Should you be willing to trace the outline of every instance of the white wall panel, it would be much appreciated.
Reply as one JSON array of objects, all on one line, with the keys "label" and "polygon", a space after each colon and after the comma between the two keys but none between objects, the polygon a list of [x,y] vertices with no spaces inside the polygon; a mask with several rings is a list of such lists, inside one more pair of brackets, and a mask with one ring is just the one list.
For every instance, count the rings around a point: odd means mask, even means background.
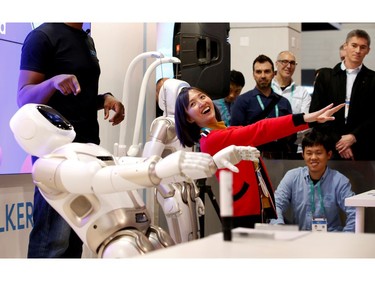
[{"label": "white wall panel", "polygon": [[[252,66],[254,60],[258,55],[263,54],[269,56],[275,64],[278,53],[284,50],[291,50],[296,56],[298,62],[300,59],[300,36],[301,25],[295,23],[291,24],[287,23],[231,23],[229,39],[231,46],[231,69],[234,69],[243,73],[245,77],[245,86],[241,93],[243,93],[254,88],[255,82],[253,77]],[[298,83],[300,83],[300,72],[301,68],[298,64],[294,76],[294,80]]]}]

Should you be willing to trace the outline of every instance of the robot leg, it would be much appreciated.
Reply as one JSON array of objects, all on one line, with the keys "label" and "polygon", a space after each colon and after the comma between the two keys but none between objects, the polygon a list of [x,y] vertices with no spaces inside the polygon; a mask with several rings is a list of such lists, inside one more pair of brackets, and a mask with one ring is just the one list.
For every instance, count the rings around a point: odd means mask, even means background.
[{"label": "robot leg", "polygon": [[157,226],[151,225],[148,230],[146,234],[146,235],[153,245],[155,249],[159,249],[169,247],[175,245],[175,243],[171,236],[163,229],[162,228]]},{"label": "robot leg", "polygon": [[136,229],[128,229],[122,230],[116,233],[105,241],[100,247],[98,253],[98,258],[126,258],[136,256],[147,253],[154,250],[164,248],[171,246],[175,244],[173,240],[166,231],[159,227],[154,226],[150,226],[146,234]]},{"label": "robot leg", "polygon": [[151,251],[155,250],[155,248],[144,233],[138,230],[134,229],[126,229],[118,232],[104,242],[99,249],[98,254],[98,258],[123,258],[132,257],[147,253]]},{"label": "robot leg", "polygon": [[157,189],[157,200],[162,208],[168,224],[169,233],[176,243],[180,243],[194,240],[199,238],[199,224],[198,217],[204,213],[204,206],[198,195],[199,195],[195,185],[192,183],[183,182],[181,183],[173,183],[166,186],[160,185]]}]

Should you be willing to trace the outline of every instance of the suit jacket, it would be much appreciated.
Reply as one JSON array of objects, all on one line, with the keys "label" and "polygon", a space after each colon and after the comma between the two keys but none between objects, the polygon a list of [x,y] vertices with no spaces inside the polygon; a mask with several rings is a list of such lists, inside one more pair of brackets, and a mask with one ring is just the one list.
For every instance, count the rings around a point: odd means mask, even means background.
[{"label": "suit jacket", "polygon": [[[357,141],[352,147],[355,160],[375,160],[375,150],[373,145],[375,124],[375,72],[369,69],[363,65],[354,82],[352,90],[347,122],[345,124],[345,108],[334,114],[336,120],[322,124],[317,124],[316,126],[332,136],[335,143],[340,139],[342,135],[348,134],[352,134],[356,137]],[[318,110],[332,103],[337,105],[345,102],[346,94],[346,82],[347,78],[346,71],[341,69],[341,62],[333,68],[325,68],[321,69],[315,83],[310,108],[310,112]]]}]

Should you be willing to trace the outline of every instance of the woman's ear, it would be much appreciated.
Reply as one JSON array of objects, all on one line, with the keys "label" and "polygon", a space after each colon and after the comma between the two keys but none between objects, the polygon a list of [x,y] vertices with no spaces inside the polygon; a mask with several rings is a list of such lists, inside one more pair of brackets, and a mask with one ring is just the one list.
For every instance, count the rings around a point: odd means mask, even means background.
[{"label": "woman's ear", "polygon": [[186,118],[186,119],[188,123],[194,123],[195,122],[188,114]]}]

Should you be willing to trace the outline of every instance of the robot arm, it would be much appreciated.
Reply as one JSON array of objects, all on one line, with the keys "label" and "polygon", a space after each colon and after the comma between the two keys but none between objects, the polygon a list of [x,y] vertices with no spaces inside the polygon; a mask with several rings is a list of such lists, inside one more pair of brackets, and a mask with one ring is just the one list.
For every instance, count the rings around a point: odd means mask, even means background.
[{"label": "robot arm", "polygon": [[165,117],[158,117],[152,122],[150,130],[149,139],[144,148],[143,152],[143,156],[146,157],[153,155],[158,155],[162,157],[170,153],[178,150],[182,150],[179,142],[176,136],[174,122],[173,118]]},{"label": "robot arm", "polygon": [[114,158],[106,149],[94,144],[72,143],[75,135],[74,129],[66,119],[54,109],[46,105],[28,104],[18,110],[9,123],[18,143],[26,152],[40,157],[33,166],[33,178],[37,185],[52,193],[68,192],[77,194],[90,193],[109,193],[157,186],[163,178],[166,182],[180,181],[184,178],[197,179],[213,175],[217,169],[212,159],[208,154],[179,151],[162,159],[158,156],[146,157],[125,157],[121,160],[124,165],[116,165]]},{"label": "robot arm", "polygon": [[[104,150],[98,146],[91,144],[87,144],[71,143],[44,157],[38,159],[35,163],[33,169],[33,178],[36,184],[48,193],[55,193],[64,192],[78,194],[94,193],[98,194],[111,193],[139,189],[157,186],[161,181],[165,183],[182,181],[188,179],[197,179],[212,176],[216,171],[216,167],[212,159],[208,154],[191,152],[179,151],[172,154],[162,159],[158,156],[153,156],[148,158],[130,157],[124,157],[121,161],[121,165],[113,165],[113,159],[110,154],[103,153]],[[101,156],[94,151],[101,151]]]},{"label": "robot arm", "polygon": [[[182,151],[175,152],[162,159],[158,156],[149,157],[145,162],[145,158],[127,157],[127,165],[115,165],[113,156],[101,147],[93,144],[71,143],[75,135],[73,128],[67,120],[56,111],[46,105],[27,104],[18,111],[11,119],[10,126],[19,144],[24,150],[33,155],[42,156],[34,165],[33,172],[34,181],[48,189],[53,189],[57,192],[84,193],[108,193],[157,186],[163,179],[163,183],[180,182],[187,179],[193,180],[211,176],[215,173],[217,168],[222,168],[226,167],[234,171],[239,171],[234,165],[243,160],[251,160],[256,161],[259,156],[259,152],[256,148],[248,147],[230,146],[220,151],[212,158],[208,154]],[[44,137],[47,143],[40,140],[40,134]],[[26,122],[29,126],[25,128]]]},{"label": "robot arm", "polygon": [[[122,191],[134,189],[141,189],[147,187],[154,187],[161,183],[167,184],[173,182],[180,182],[186,180],[191,180],[203,178],[211,176],[215,173],[217,169],[210,155],[203,153],[188,152],[182,151],[177,151],[162,159],[157,156],[153,156],[143,161],[139,162],[140,157],[134,164],[127,163],[126,165],[109,166],[102,169],[96,174],[93,182],[94,190],[101,193]],[[133,160],[138,158],[132,158]]]}]

